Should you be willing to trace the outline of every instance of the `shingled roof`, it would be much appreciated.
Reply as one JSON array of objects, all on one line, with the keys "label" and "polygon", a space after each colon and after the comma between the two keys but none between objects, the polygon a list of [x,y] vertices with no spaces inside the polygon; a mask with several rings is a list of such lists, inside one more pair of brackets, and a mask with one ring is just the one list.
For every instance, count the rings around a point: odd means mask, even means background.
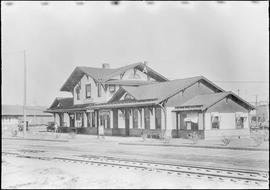
[{"label": "shingled roof", "polygon": [[135,68],[141,71],[143,71],[145,67],[147,69],[147,73],[153,78],[158,81],[167,81],[168,79],[163,76],[152,69],[143,63],[139,62],[141,63],[136,63],[121,67],[113,69],[97,68],[82,66],[76,67],[67,80],[61,88],[60,90],[63,91],[72,91],[74,87],[81,79],[85,74],[91,77],[95,82],[104,83],[116,76],[119,75],[124,72],[133,68]]},{"label": "shingled roof", "polygon": [[83,104],[78,104],[74,105],[73,103],[73,99],[72,97],[70,98],[56,98],[53,103],[50,107],[50,108],[45,111],[48,112],[64,112],[69,110],[70,111],[82,110],[86,110],[87,107],[91,105],[95,105],[93,103]]},{"label": "shingled roof", "polygon": [[246,108],[250,110],[255,108],[253,106],[238,96],[232,92],[221,92],[219,93],[215,93],[200,95],[198,95],[192,98],[181,105],[177,107],[177,109],[188,108],[199,108],[200,110],[204,110],[210,107],[220,101],[227,97],[231,96],[233,100],[234,99],[236,99]]},{"label": "shingled roof", "polygon": [[169,81],[145,85],[137,87],[125,86],[121,89],[114,95],[110,101],[111,102],[115,100],[125,93],[126,92],[130,94],[132,96],[137,100],[141,100],[154,99],[160,101],[162,101],[170,97],[187,88],[200,81],[201,82],[206,83],[206,84],[217,92],[224,92],[224,90],[217,86],[213,83],[204,77],[202,76],[198,76],[196,77],[180,79]]}]

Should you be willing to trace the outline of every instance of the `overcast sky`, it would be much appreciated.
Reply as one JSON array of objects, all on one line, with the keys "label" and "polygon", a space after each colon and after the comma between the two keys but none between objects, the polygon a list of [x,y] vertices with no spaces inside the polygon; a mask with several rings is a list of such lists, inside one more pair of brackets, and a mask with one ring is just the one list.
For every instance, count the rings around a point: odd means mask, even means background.
[{"label": "overcast sky", "polygon": [[[255,95],[258,94],[258,100],[267,100],[269,96],[268,92],[269,86],[269,61],[268,2],[253,3],[249,1],[245,2],[227,2],[222,4],[214,2],[192,2],[185,4],[178,2],[156,2],[152,6],[142,2],[121,2],[117,7],[108,2],[86,2],[80,6],[71,1],[63,2],[50,2],[48,6],[43,6],[38,2],[31,2],[16,2],[10,7],[1,1],[2,41],[2,104],[23,104],[23,54],[17,51],[26,50],[27,76],[27,105],[49,106],[56,97],[69,95],[59,90],[76,66],[82,66],[101,67],[102,63],[109,63],[112,68],[119,67],[136,62],[147,61],[150,67],[170,79],[176,79],[201,75],[213,81],[225,90],[237,93],[237,89],[241,90],[239,95],[248,101],[255,101]],[[249,81],[245,83],[227,83],[218,81]],[[262,81],[256,83],[250,81]]]}]

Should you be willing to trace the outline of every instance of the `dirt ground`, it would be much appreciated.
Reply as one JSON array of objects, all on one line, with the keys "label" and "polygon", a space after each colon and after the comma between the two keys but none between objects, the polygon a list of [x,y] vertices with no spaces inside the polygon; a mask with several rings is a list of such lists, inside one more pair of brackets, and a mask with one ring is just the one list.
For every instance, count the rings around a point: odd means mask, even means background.
[{"label": "dirt ground", "polygon": [[2,156],[2,183],[1,188],[10,189],[19,189],[24,188],[33,189],[37,188],[42,189],[60,188],[63,189],[86,188],[94,189],[95,188],[115,189],[120,188],[125,189],[134,188],[138,189],[147,188],[161,189],[168,188],[180,188],[184,189],[199,188],[212,188],[210,189],[231,188],[235,189],[244,188],[266,188],[264,187],[256,186],[245,184],[237,184],[228,181],[222,182],[197,179],[190,177],[180,176],[159,172],[137,170],[133,169],[119,168],[108,166],[81,165],[76,163],[68,163],[57,161],[35,160],[37,159],[20,158],[12,156]]}]

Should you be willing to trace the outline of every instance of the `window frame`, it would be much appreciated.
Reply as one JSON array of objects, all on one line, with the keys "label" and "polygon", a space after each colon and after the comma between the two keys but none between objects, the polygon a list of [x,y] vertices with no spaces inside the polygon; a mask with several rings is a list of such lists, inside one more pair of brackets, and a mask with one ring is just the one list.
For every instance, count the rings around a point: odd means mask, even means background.
[{"label": "window frame", "polygon": [[[109,85],[109,92],[113,93],[114,91],[115,93],[116,87],[115,85]],[[110,89],[113,88],[113,90]]]},{"label": "window frame", "polygon": [[[91,92],[92,88],[91,90],[91,84],[86,84],[85,87],[85,95],[86,99],[92,98],[91,97]],[[87,87],[90,87],[90,94],[89,97],[87,91],[88,93],[87,88]]]},{"label": "window frame", "polygon": [[97,85],[98,89],[98,97],[101,97],[102,95],[101,91],[101,87],[102,87],[100,83]]},{"label": "window frame", "polygon": [[[215,130],[219,130],[220,128],[220,116],[213,115],[212,117],[211,115],[211,129]],[[213,122],[213,116],[214,118],[217,117],[218,118],[218,122]],[[217,129],[216,127],[213,127],[213,123],[218,123],[217,127],[218,125]]]},{"label": "window frame", "polygon": [[76,86],[75,90],[76,94],[76,99],[79,100],[80,100],[80,93],[81,91],[80,86]]}]

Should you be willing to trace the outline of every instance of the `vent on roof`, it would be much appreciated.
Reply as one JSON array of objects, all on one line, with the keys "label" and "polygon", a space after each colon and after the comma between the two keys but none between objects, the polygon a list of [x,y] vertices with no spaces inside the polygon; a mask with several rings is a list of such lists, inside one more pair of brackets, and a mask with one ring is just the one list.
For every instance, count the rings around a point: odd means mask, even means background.
[{"label": "vent on roof", "polygon": [[103,69],[107,69],[111,67],[110,66],[108,63],[103,63],[102,66]]}]

